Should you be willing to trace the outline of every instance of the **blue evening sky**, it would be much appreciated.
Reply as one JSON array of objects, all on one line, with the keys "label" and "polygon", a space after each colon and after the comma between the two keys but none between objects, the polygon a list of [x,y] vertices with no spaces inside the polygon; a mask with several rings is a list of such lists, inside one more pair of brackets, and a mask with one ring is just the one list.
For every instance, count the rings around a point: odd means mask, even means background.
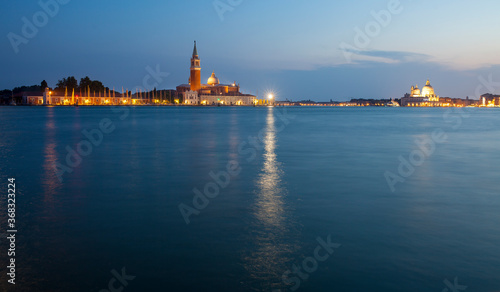
[{"label": "blue evening sky", "polygon": [[[206,81],[214,69],[222,83],[238,82],[246,93],[263,93],[271,90],[277,93],[279,99],[347,100],[352,97],[363,98],[382,98],[401,97],[414,83],[422,87],[428,78],[440,96],[460,97],[473,96],[478,92],[500,92],[500,85],[494,82],[475,90],[487,80],[500,81],[500,46],[498,13],[500,2],[492,0],[397,1],[361,0],[356,1],[238,0],[136,1],[86,0],[61,0],[57,11],[44,20],[40,3],[54,3],[55,0],[30,1],[18,0],[3,3],[0,31],[1,72],[0,89],[24,85],[38,84],[45,78],[51,87],[61,78],[72,75],[78,79],[85,76],[102,81],[107,86],[121,90],[121,86],[135,91],[135,87],[145,87],[143,80],[148,74],[147,66],[170,74],[158,79],[157,89],[170,89],[187,81],[189,74],[189,61],[193,46],[193,41],[197,39],[202,68],[202,83]],[[33,23],[34,17],[40,26],[35,33],[23,35],[24,17]],[[388,10],[384,23],[375,25],[373,12]],[[14,34],[25,40],[13,46],[10,40]],[[231,9],[224,12],[217,11],[216,6]],[[358,32],[369,35],[362,40]]]}]

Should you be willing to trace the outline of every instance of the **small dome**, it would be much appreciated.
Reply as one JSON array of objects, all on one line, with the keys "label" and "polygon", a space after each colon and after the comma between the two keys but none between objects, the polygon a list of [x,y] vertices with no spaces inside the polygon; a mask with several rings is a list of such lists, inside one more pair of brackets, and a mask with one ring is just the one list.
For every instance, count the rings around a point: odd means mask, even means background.
[{"label": "small dome", "polygon": [[214,71],[209,79],[208,78],[207,84],[210,85],[216,85],[220,84],[219,79],[216,77]]},{"label": "small dome", "polygon": [[414,85],[416,86],[412,86],[411,89],[411,95],[412,97],[416,97],[420,96],[421,92],[419,88],[418,89],[418,85]]}]

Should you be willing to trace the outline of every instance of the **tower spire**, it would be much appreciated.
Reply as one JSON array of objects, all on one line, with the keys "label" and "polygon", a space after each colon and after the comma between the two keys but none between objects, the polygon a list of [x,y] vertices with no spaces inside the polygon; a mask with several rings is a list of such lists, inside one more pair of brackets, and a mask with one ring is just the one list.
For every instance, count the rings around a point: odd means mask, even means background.
[{"label": "tower spire", "polygon": [[193,57],[198,56],[197,48],[196,41],[194,41],[194,42]]},{"label": "tower spire", "polygon": [[194,43],[193,55],[191,59],[191,68],[190,83],[190,87],[192,91],[199,91],[201,88],[201,73],[200,58],[199,58],[196,44],[196,40]]}]

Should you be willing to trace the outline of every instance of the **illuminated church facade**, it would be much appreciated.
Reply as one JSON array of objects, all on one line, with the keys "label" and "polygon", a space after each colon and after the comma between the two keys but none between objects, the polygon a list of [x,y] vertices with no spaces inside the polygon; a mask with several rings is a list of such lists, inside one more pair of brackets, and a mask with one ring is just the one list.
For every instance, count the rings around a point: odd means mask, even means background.
[{"label": "illuminated church facade", "polygon": [[405,96],[401,100],[401,106],[442,106],[439,96],[435,94],[434,88],[431,85],[429,80],[427,80],[426,85],[421,89],[418,88],[418,85],[412,86],[410,93],[405,94]]},{"label": "illuminated church facade", "polygon": [[234,83],[230,84],[221,84],[214,71],[208,79],[206,84],[201,84],[201,62],[198,53],[197,46],[195,40],[191,62],[189,82],[188,84],[183,84],[176,87],[176,91],[178,96],[182,95],[184,104],[191,105],[254,105],[257,101],[256,96],[241,93],[239,84]]}]

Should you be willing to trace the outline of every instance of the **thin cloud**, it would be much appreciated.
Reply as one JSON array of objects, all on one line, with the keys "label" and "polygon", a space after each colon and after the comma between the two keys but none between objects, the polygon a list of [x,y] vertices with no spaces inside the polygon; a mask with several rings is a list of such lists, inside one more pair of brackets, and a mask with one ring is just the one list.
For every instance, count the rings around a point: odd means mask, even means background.
[{"label": "thin cloud", "polygon": [[[368,61],[376,61],[386,63],[397,63],[418,62],[425,62],[430,60],[432,56],[426,54],[410,52],[400,51],[394,51],[372,50],[361,50],[347,49],[343,49],[344,52],[354,54],[360,57],[365,57],[364,60]],[[368,60],[365,58],[368,57]]]}]

